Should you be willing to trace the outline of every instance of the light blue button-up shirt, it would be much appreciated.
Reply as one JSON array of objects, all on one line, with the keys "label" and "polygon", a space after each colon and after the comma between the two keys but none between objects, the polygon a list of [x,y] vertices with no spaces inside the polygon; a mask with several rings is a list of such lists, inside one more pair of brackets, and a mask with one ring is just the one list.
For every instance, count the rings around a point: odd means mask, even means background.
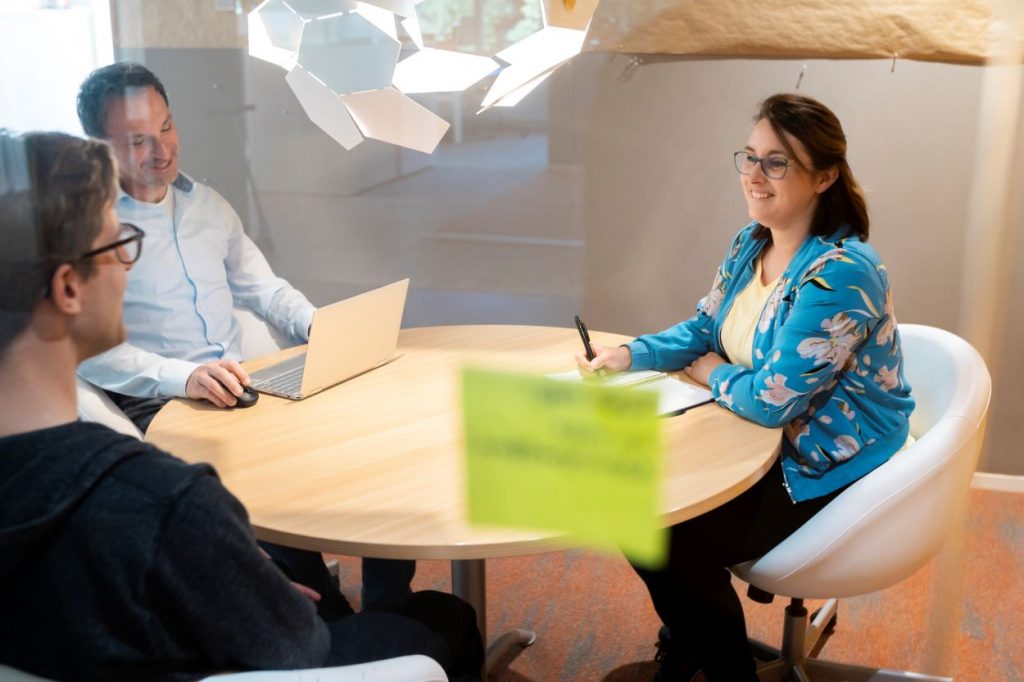
[{"label": "light blue button-up shirt", "polygon": [[120,221],[136,224],[146,232],[141,257],[128,273],[124,308],[127,342],[82,363],[77,371],[82,378],[105,389],[139,397],[184,396],[187,379],[200,364],[223,358],[240,360],[241,327],[231,313],[235,306],[249,307],[296,343],[306,342],[315,307],[285,280],[275,276],[264,256],[244,232],[239,217],[223,197],[210,188],[180,173],[169,190],[173,193],[173,219],[161,205],[139,201],[120,191],[116,207]]}]

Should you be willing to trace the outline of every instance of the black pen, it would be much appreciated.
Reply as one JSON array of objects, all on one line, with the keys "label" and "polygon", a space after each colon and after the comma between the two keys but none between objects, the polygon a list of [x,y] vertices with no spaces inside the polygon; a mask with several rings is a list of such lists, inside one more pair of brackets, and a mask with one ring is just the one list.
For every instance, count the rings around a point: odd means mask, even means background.
[{"label": "black pen", "polygon": [[579,315],[575,315],[575,323],[584,346],[586,355],[588,361],[591,361],[596,357],[590,344],[590,338],[586,327]]}]

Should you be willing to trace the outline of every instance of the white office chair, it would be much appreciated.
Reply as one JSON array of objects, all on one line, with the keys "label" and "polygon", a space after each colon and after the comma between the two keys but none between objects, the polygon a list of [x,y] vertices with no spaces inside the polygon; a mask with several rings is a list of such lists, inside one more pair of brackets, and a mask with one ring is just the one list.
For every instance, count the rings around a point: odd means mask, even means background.
[{"label": "white office chair", "polygon": [[[206,678],[202,682],[447,682],[448,678],[439,664],[431,658],[420,655],[411,655],[367,663],[336,667],[285,671],[259,671],[218,675]],[[0,665],[0,680],[7,682],[49,682],[45,679]]]},{"label": "white office chair", "polygon": [[[106,425],[116,431],[141,439],[143,435],[134,424],[109,398],[102,390],[77,376],[78,415],[83,421],[96,422]],[[291,345],[286,337],[253,312],[245,308],[235,308],[233,314],[242,327],[241,350],[243,358],[251,358],[258,357]]]},{"label": "white office chair", "polygon": [[[810,656],[835,621],[837,598],[865,594],[889,587],[912,575],[937,554],[955,522],[962,516],[984,435],[991,383],[984,361],[971,345],[947,331],[920,325],[899,325],[905,357],[905,372],[917,404],[911,418],[911,432],[917,441],[843,492],[802,527],[760,559],[732,567],[734,574],[751,585],[750,597],[768,602],[773,594],[792,598],[786,609],[782,651],[753,642],[755,649],[770,650],[778,659],[758,667],[761,680],[776,680],[788,675],[798,680],[813,679],[817,674],[827,679],[860,680],[949,680],[945,678],[829,662]],[[809,626],[803,599],[829,599]]]}]

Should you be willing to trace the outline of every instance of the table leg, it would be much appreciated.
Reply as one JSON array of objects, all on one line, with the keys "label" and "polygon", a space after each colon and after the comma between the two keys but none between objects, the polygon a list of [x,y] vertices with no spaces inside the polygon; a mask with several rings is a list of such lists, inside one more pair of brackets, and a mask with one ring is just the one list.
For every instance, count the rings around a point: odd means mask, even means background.
[{"label": "table leg", "polygon": [[[477,622],[483,641],[487,643],[486,608],[486,584],[485,561],[481,559],[451,560],[453,593],[473,606],[476,611]],[[537,638],[534,632],[522,629],[514,629],[496,636],[486,650],[484,671],[485,677],[492,669],[498,660],[514,645],[530,646]]]}]

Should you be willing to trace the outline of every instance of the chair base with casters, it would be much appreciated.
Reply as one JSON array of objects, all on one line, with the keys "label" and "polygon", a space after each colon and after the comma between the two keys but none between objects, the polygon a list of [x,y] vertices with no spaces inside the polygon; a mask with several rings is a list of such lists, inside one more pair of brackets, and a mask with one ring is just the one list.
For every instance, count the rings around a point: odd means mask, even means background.
[{"label": "chair base with casters", "polygon": [[[965,513],[969,486],[983,442],[992,383],[983,359],[966,341],[948,332],[931,327],[901,324],[898,328],[903,344],[905,373],[917,404],[909,422],[916,441],[843,491],[801,527],[763,557],[731,567],[732,572],[751,586],[747,593],[753,600],[768,604],[775,595],[788,597],[781,650],[752,642],[755,658],[772,658],[758,667],[760,680],[947,680],[951,678],[823,661],[816,656],[835,625],[837,599],[884,590],[912,575],[937,554]],[[827,599],[826,605],[809,620],[803,599]]]},{"label": "chair base with casters", "polygon": [[846,682],[893,682],[909,680],[925,682],[952,682],[952,678],[901,671],[866,667],[821,659],[816,657],[836,625],[838,599],[830,599],[817,611],[809,616],[802,599],[792,598],[785,610],[782,649],[777,649],[759,641],[751,640],[751,651],[760,662],[756,671],[761,682],[780,682],[784,680],[794,680],[801,682],[824,680],[834,680]]}]

